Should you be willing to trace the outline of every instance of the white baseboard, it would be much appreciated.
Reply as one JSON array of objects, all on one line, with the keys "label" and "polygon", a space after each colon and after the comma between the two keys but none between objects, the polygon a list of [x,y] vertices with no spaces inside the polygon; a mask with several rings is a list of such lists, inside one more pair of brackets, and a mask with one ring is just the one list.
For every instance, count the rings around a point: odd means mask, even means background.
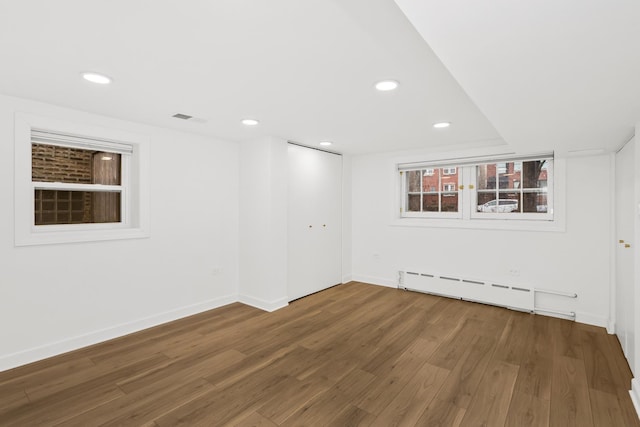
[{"label": "white baseboard", "polygon": [[608,334],[612,334],[611,335],[615,334],[616,329],[615,326],[615,321],[611,319],[610,318],[607,327],[606,327]]},{"label": "white baseboard", "polygon": [[637,378],[633,378],[631,383],[632,387],[631,391],[629,392],[638,417],[640,418],[640,380]]},{"label": "white baseboard", "polygon": [[342,277],[342,284],[345,284],[353,280],[351,275],[346,275]]},{"label": "white baseboard", "polygon": [[576,312],[576,322],[583,323],[595,326],[606,328],[609,330],[610,322],[607,316],[591,314],[592,313]]},{"label": "white baseboard", "polygon": [[288,306],[288,300],[286,297],[273,301],[267,301],[257,298],[246,295],[239,295],[238,301],[242,303],[268,312],[272,312],[284,307]]},{"label": "white baseboard", "polygon": [[370,276],[353,275],[352,280],[369,284],[394,288],[398,287],[397,281],[393,279],[389,279]]},{"label": "white baseboard", "polygon": [[171,310],[144,318],[58,341],[7,355],[0,356],[0,372],[37,361],[119,337],[168,322],[223,306],[237,301],[237,295],[228,295],[203,302]]}]

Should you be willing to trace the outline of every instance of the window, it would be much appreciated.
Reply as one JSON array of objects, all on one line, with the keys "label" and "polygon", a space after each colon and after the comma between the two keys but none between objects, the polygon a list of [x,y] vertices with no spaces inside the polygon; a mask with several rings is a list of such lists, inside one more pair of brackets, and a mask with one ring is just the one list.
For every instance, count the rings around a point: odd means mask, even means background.
[{"label": "window", "polygon": [[[460,198],[457,190],[460,178],[457,173],[445,175],[443,169],[435,168],[408,169],[403,171],[404,178],[403,182],[404,192],[405,195],[402,210],[404,216],[430,216],[434,213],[439,216],[443,215],[451,217],[459,217],[461,212],[460,207]],[[450,168],[449,171],[454,170],[456,168]]]},{"label": "window", "polygon": [[547,158],[541,158],[522,161],[483,164],[475,166],[476,210],[473,216],[479,217],[488,216],[484,214],[509,214],[534,219],[538,216],[542,219],[549,219],[547,215],[536,215],[549,213],[549,189],[547,184],[553,159]]},{"label": "window", "polygon": [[125,165],[125,174],[128,169],[126,164],[128,160],[127,155],[103,150],[74,148],[61,145],[50,145],[34,141],[47,141],[46,136],[35,137],[36,131],[32,131],[32,181],[34,192],[34,226],[61,224],[101,223],[121,223],[123,218],[122,209],[126,207],[122,196],[127,190],[122,181],[123,162]]},{"label": "window", "polygon": [[16,114],[16,204],[15,211],[16,245],[43,244],[141,237],[148,237],[148,203],[146,187],[146,139],[136,135],[126,134],[113,130],[88,127],[24,114]]},{"label": "window", "polygon": [[542,156],[508,159],[492,162],[468,161],[463,164],[449,165],[423,164],[400,164],[402,203],[400,217],[453,218],[465,220],[512,219],[527,220],[553,220],[553,155]]}]

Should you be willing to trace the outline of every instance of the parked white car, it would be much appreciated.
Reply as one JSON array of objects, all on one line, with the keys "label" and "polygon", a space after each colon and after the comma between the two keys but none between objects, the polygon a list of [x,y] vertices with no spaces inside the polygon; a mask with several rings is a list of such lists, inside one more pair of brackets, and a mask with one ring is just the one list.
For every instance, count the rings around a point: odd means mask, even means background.
[{"label": "parked white car", "polygon": [[478,206],[477,207],[478,212],[493,213],[507,213],[515,211],[518,211],[518,201],[513,199],[501,199],[497,200],[495,199]]}]

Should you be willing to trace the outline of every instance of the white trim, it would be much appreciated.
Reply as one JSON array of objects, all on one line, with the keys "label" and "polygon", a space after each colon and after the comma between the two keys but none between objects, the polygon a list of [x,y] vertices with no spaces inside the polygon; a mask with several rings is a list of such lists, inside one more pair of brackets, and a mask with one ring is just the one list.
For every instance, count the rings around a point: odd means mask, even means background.
[{"label": "white trim", "polygon": [[609,158],[610,174],[609,178],[610,182],[609,187],[609,212],[610,216],[609,227],[610,238],[609,253],[609,319],[606,331],[610,334],[615,334],[616,314],[616,306],[617,308],[616,295],[617,291],[616,252],[617,247],[615,238],[616,234],[616,153],[610,153]]},{"label": "white trim", "polygon": [[545,153],[522,155],[517,155],[514,153],[476,156],[472,155],[463,155],[445,158],[437,157],[432,160],[419,160],[411,159],[400,162],[396,165],[398,170],[418,169],[443,168],[447,168],[473,166],[488,164],[517,161],[525,161],[545,159],[554,159],[554,152],[543,152]]},{"label": "white trim", "polygon": [[582,312],[576,312],[575,321],[581,323],[587,324],[604,328],[607,328],[609,325],[609,320],[608,316]]},{"label": "white trim", "polygon": [[348,275],[343,275],[342,278],[342,282],[340,283],[344,284],[348,283],[352,281],[353,281],[352,277],[349,273]]},{"label": "white trim", "polygon": [[637,378],[633,378],[631,382],[631,386],[632,386],[631,390],[629,392],[631,399],[637,414],[640,420],[640,382]]},{"label": "white trim", "polygon": [[14,353],[6,355],[0,357],[0,372],[30,363],[99,343],[179,319],[217,308],[237,301],[236,295],[229,295],[174,309],[129,322],[95,331]]},{"label": "white trim", "polygon": [[238,295],[238,301],[242,303],[268,312],[272,312],[285,307],[289,305],[288,298],[282,298],[272,301],[266,301],[261,299],[246,295]]},{"label": "white trim", "polygon": [[[116,129],[98,127],[63,121],[16,111],[14,125],[14,243],[17,246],[139,238],[148,238],[150,233],[149,216],[149,140],[147,136],[120,131]],[[76,135],[83,135],[90,138],[112,141],[124,141],[133,148],[133,154],[123,156],[123,167],[128,173],[124,174],[121,189],[124,201],[121,223],[99,224],[75,224],[53,227],[35,226],[33,211],[34,201],[33,186],[67,186],[75,184],[51,184],[33,183],[31,173],[31,133],[34,128],[51,130]],[[111,191],[117,188],[110,186],[101,186],[103,190]]]},{"label": "white trim", "polygon": [[78,191],[101,192],[123,192],[123,185],[88,184],[67,183],[53,182],[44,182],[32,181],[32,185],[34,189],[56,190],[67,191]]}]

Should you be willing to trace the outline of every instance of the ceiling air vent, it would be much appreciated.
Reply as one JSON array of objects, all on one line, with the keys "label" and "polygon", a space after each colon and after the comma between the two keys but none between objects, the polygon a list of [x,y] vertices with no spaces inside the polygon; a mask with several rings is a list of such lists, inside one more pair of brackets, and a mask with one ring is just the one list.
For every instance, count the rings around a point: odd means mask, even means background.
[{"label": "ceiling air vent", "polygon": [[184,120],[188,120],[193,118],[193,116],[188,115],[180,113],[177,113],[172,116],[172,117]]}]

